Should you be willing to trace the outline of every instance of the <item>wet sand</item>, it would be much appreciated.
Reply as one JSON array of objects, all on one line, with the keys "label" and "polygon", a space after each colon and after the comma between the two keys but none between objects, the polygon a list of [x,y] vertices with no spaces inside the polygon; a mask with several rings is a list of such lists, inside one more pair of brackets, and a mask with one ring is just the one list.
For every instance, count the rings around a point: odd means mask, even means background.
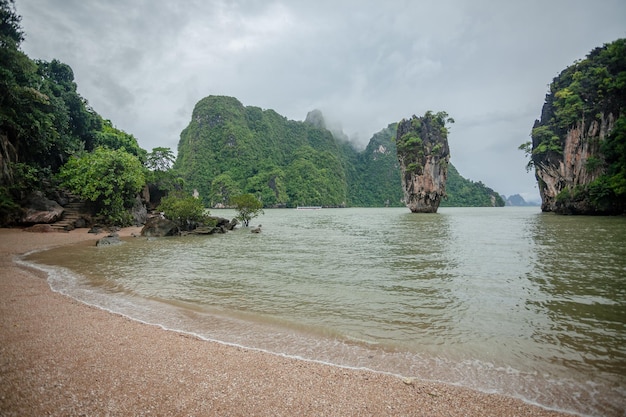
[{"label": "wet sand", "polygon": [[[16,229],[0,229],[0,416],[104,416],[138,416],[147,415],[170,416],[496,416],[569,416],[496,394],[487,394],[464,388],[398,377],[362,370],[354,370],[284,357],[268,353],[211,342],[139,322],[86,305],[50,290],[44,273],[15,264],[14,257],[30,251],[101,238],[106,234],[88,234],[86,229],[78,229],[68,233],[31,233]],[[139,227],[120,230],[120,237],[139,232]]]}]

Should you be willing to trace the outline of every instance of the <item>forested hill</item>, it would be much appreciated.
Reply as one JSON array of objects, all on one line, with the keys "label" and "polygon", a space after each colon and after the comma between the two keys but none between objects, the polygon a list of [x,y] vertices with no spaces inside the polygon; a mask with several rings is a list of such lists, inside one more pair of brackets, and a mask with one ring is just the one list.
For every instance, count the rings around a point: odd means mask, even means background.
[{"label": "forested hill", "polygon": [[[235,97],[209,96],[199,101],[195,107],[191,121],[181,134],[175,168],[184,180],[189,191],[197,190],[202,199],[211,206],[227,204],[231,196],[243,193],[251,193],[259,197],[266,207],[293,207],[301,205],[338,206],[403,206],[399,170],[395,145],[396,124],[391,124],[372,136],[365,150],[358,151],[340,134],[333,135],[326,127],[320,111],[311,111],[304,122],[289,120],[274,111],[250,106],[244,107]],[[462,178],[451,165],[448,180],[448,200],[441,205],[468,206],[501,206],[505,203],[500,196],[488,187]]]}]

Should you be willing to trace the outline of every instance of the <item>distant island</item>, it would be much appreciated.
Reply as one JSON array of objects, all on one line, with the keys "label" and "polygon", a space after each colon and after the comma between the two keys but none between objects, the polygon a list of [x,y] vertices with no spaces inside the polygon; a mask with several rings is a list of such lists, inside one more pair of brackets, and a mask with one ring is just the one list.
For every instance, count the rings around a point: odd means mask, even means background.
[{"label": "distant island", "polygon": [[[354,206],[363,207],[404,206],[400,170],[395,139],[398,123],[391,123],[373,136],[364,150],[357,150],[342,133],[328,130],[322,113],[318,110],[311,111],[303,122],[290,120],[272,110],[264,110],[258,107],[245,106],[234,97],[220,96],[207,96],[196,104],[189,125],[183,130],[178,147],[178,155],[174,168],[182,177],[188,192],[195,192],[210,207],[226,206],[231,196],[244,192],[256,194],[266,207],[286,207],[309,206],[340,207]],[[446,199],[442,199],[441,206],[505,206],[500,195],[480,182],[476,183],[461,177],[456,169],[450,164]]]},{"label": "distant island", "polygon": [[515,194],[508,197],[504,196],[502,196],[505,202],[506,207],[507,206],[538,206],[541,204],[534,202],[527,202],[522,196],[518,194]]}]

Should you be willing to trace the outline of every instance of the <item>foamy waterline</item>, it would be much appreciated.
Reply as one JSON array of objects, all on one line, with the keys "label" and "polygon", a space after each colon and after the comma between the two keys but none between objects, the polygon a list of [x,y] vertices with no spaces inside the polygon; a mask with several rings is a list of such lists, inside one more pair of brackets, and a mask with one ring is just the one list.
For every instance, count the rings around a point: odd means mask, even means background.
[{"label": "foamy waterline", "polygon": [[[598,392],[592,380],[585,384],[568,379],[554,379],[547,375],[523,372],[511,367],[501,366],[478,360],[469,360],[454,362],[444,358],[429,357],[413,352],[389,350],[359,341],[350,342],[349,338],[328,338],[318,334],[313,336],[305,331],[283,328],[279,326],[247,321],[237,318],[166,302],[147,299],[121,291],[113,292],[91,286],[86,278],[65,268],[48,266],[26,261],[23,257],[15,259],[16,263],[40,270],[48,275],[48,282],[52,290],[90,306],[142,323],[157,326],[165,330],[188,334],[203,340],[240,348],[274,354],[279,356],[350,369],[370,371],[419,380],[442,383],[468,388],[487,393],[495,393],[520,399],[527,403],[551,410],[565,412],[583,416],[612,415],[617,411],[610,403],[605,394]],[[623,397],[624,392],[615,392],[616,398]]]}]

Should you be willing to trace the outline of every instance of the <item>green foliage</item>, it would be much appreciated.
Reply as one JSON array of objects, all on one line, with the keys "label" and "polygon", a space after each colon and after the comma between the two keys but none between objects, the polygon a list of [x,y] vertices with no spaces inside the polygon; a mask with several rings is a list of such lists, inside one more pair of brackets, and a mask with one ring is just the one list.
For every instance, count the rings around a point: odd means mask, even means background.
[{"label": "green foliage", "polygon": [[181,191],[184,187],[184,180],[178,176],[177,172],[171,168],[176,158],[170,148],[160,147],[155,147],[146,156],[146,160],[144,164],[147,169],[146,176],[146,180],[150,195],[149,208],[154,208],[159,205],[163,197],[168,195],[171,191]]},{"label": "green foliage", "polygon": [[20,17],[16,14],[11,0],[0,0],[0,142],[0,182],[11,189],[20,185],[14,180],[20,176],[14,169],[22,164],[26,164],[41,173],[54,174],[71,156],[89,152],[102,145],[112,149],[124,149],[143,160],[145,153],[138,145],[135,138],[113,127],[110,121],[104,121],[78,93],[72,69],[67,65],[55,59],[49,62],[29,59],[18,47],[24,36],[19,25]]},{"label": "green foliage", "polygon": [[562,152],[561,138],[575,125],[581,124],[582,132],[586,130],[592,122],[599,121],[602,116],[611,113],[615,116],[620,114],[626,103],[626,39],[621,39],[591,51],[586,58],[575,63],[561,72],[552,82],[543,108],[541,120],[537,122],[531,133],[533,150],[530,155],[535,162],[550,158],[549,152]]},{"label": "green foliage", "polygon": [[[325,205],[340,205],[346,202],[345,174],[341,161],[337,156],[338,145],[330,132],[307,123],[290,121],[271,110],[262,110],[256,107],[245,107],[232,97],[210,96],[197,103],[189,126],[182,132],[175,167],[186,181],[187,191],[197,190],[209,205],[224,204],[234,195],[244,192],[252,193],[262,200],[266,207],[294,206],[304,199],[326,195]],[[290,174],[316,179],[311,186],[307,188],[302,179],[293,178]],[[316,166],[314,172],[301,172],[312,163]],[[300,189],[300,185],[305,185],[305,189]]]},{"label": "green foliage", "polygon": [[304,146],[295,153],[293,162],[286,168],[286,190],[290,198],[289,203],[293,206],[303,205],[336,206],[345,205],[347,191],[344,172],[338,157],[329,151],[320,152],[308,146]]},{"label": "green foliage", "polygon": [[226,206],[232,197],[240,193],[239,185],[234,181],[229,173],[224,173],[219,175],[212,181],[211,186],[210,200],[212,206]]},{"label": "green foliage", "polygon": [[258,173],[247,180],[247,191],[256,196],[262,202],[264,206],[271,207],[278,207],[286,205],[288,198],[286,186],[285,173],[281,168],[275,165],[270,164],[260,167]]},{"label": "green foliage", "polygon": [[[245,107],[233,97],[210,96],[199,101],[194,110],[191,121],[181,135],[175,169],[185,180],[186,191],[197,191],[208,206],[227,205],[233,196],[243,193],[253,194],[266,207],[294,207],[300,205],[341,206],[403,206],[400,173],[395,140],[397,124],[391,124],[373,136],[364,151],[358,151],[347,141],[335,138],[323,125],[320,114],[311,116],[308,122],[291,121],[271,110],[263,110],[257,107]],[[447,134],[446,124],[454,121],[444,112],[428,112],[424,120],[412,119],[413,125],[433,130],[439,135]],[[442,155],[449,153],[447,147],[433,142],[429,146]],[[409,140],[411,146],[418,146],[422,136],[417,134]],[[471,185],[467,189],[477,191],[480,185]],[[416,168],[422,162],[414,161]]]},{"label": "green foliage", "polygon": [[232,197],[230,203],[235,206],[237,212],[236,219],[242,222],[245,227],[248,227],[250,220],[257,217],[261,214],[263,214],[263,203],[257,199],[253,194],[243,194]]},{"label": "green foliage", "polygon": [[593,172],[601,166],[602,162],[600,158],[594,156],[590,156],[586,161],[585,164],[585,168],[589,171]]},{"label": "green foliage", "polygon": [[71,158],[61,169],[58,175],[62,185],[75,194],[87,200],[94,202],[99,214],[108,222],[120,225],[128,225],[130,220],[126,210],[132,207],[135,197],[145,183],[143,166],[137,157],[123,150],[113,150],[101,147],[79,158]]},{"label": "green foliage", "polygon": [[601,149],[606,161],[608,168],[605,172],[589,185],[589,193],[592,203],[600,210],[605,210],[611,212],[619,212],[626,209],[626,115],[622,115],[616,122],[613,130],[603,143]]},{"label": "green foliage", "polygon": [[157,147],[152,149],[152,151],[147,154],[145,164],[148,169],[155,172],[165,172],[169,171],[172,167],[175,161],[175,157],[173,153],[170,148],[162,147]]},{"label": "green foliage", "polygon": [[10,191],[7,187],[0,186],[0,225],[7,225],[13,223],[18,216],[20,212],[20,206],[15,203],[15,199]]},{"label": "green foliage", "polygon": [[179,228],[187,231],[195,229],[196,225],[206,223],[208,219],[209,213],[204,206],[201,200],[192,196],[185,196],[180,193],[172,193],[161,200],[158,210],[164,213],[164,216],[176,223]]},{"label": "green foliage", "polygon": [[549,126],[539,126],[533,129],[532,128],[531,136],[534,142],[539,144],[532,150],[531,155],[537,155],[544,154],[548,152],[554,152],[562,155],[562,145],[559,136],[554,133]]},{"label": "green foliage", "polygon": [[0,48],[17,48],[23,40],[24,36],[20,24],[21,18],[15,11],[14,0],[0,0]]},{"label": "green foliage", "polygon": [[[591,155],[586,162],[585,168],[598,176],[590,184],[579,184],[574,188],[566,188],[555,198],[558,204],[565,206],[573,202],[581,202],[592,206],[597,213],[618,213],[626,210],[626,138],[626,39],[619,39],[611,43],[595,49],[589,53],[585,59],[576,62],[561,72],[552,82],[543,107],[541,121],[536,121],[531,133],[532,147],[528,143],[519,147],[531,158],[528,167],[555,166],[562,162],[563,144],[568,131],[575,127],[579,128],[583,135],[582,140],[588,141]],[[612,132],[603,140],[598,136],[588,138],[592,122],[600,125],[611,117],[618,118]]]},{"label": "green foliage", "polygon": [[[94,147],[106,147],[110,149],[122,149],[129,153],[134,155],[142,162],[146,161],[147,153],[144,149],[140,148],[135,137],[134,136],[114,127],[110,120],[102,120],[101,126],[102,126],[101,130],[95,132]],[[160,155],[159,156],[164,157],[164,155]]]},{"label": "green foliage", "polygon": [[493,207],[491,206],[501,207],[505,206],[505,201],[500,195],[490,188],[486,186],[481,182],[476,182],[463,178],[452,164],[448,164],[448,175],[446,187],[447,198],[441,202],[441,207]]}]

